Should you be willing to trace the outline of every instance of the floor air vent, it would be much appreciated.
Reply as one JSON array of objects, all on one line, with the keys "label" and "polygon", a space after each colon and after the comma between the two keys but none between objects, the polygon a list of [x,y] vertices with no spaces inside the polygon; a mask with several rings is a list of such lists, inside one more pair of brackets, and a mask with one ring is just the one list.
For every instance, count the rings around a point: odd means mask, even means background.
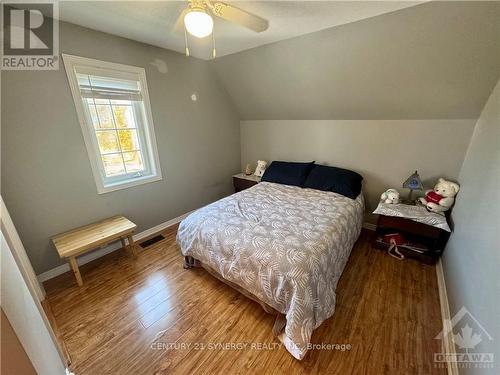
[{"label": "floor air vent", "polygon": [[140,245],[142,248],[146,248],[166,238],[162,235],[158,235],[156,236],[151,238],[145,241],[140,243]]}]

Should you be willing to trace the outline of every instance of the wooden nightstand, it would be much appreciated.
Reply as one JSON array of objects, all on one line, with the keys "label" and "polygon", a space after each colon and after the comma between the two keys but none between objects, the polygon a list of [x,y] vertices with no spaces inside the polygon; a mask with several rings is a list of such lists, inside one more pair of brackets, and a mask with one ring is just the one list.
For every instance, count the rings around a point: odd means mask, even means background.
[{"label": "wooden nightstand", "polygon": [[253,175],[245,175],[244,173],[240,173],[240,174],[233,175],[233,184],[235,192],[238,192],[246,189],[250,187],[255,185],[261,181],[261,177],[258,177],[252,174]]},{"label": "wooden nightstand", "polygon": [[[444,230],[408,219],[400,217],[379,215],[377,226],[377,237],[387,234],[397,232],[402,234],[406,240],[413,242],[422,244],[426,246],[428,250],[424,252],[418,252],[399,248],[400,252],[406,257],[416,259],[428,264],[434,264],[442,253],[450,235],[450,233]],[[375,241],[375,246],[385,250],[388,248]]]}]

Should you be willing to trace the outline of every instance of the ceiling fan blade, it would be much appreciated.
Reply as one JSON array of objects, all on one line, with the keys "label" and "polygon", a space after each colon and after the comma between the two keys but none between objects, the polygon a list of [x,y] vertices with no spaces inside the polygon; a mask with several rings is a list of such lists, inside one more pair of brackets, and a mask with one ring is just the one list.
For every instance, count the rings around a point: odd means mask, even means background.
[{"label": "ceiling fan blade", "polygon": [[228,4],[222,2],[216,1],[212,2],[207,0],[206,3],[213,13],[217,16],[234,23],[241,25],[250,29],[256,32],[262,32],[266,30],[269,26],[269,22],[265,19]]}]

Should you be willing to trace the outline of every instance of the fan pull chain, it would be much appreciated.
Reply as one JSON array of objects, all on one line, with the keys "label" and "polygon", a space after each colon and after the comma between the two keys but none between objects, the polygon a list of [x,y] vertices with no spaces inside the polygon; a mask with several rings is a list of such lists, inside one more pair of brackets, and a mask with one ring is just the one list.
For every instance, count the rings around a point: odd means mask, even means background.
[{"label": "fan pull chain", "polygon": [[184,29],[185,45],[185,53],[188,58],[190,55],[189,47],[188,44],[188,40],[187,33],[185,25],[184,24]]},{"label": "fan pull chain", "polygon": [[212,57],[214,60],[216,57],[216,52],[215,35],[215,24],[212,31],[212,40],[213,44]]}]

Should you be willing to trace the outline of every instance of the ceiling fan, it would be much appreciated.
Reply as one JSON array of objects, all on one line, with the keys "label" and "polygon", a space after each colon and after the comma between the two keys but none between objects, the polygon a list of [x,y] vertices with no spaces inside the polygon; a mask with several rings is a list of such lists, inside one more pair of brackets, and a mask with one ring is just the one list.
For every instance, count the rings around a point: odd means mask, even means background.
[{"label": "ceiling fan", "polygon": [[258,33],[265,31],[269,27],[269,22],[263,18],[223,2],[208,0],[189,0],[189,6],[182,12],[177,21],[177,25],[183,22],[186,47],[186,55],[189,56],[187,33],[198,38],[203,38],[212,34],[213,44],[213,57],[215,58],[216,54],[215,43],[215,39],[213,31],[214,25],[213,16],[219,17],[236,24],[240,25]]}]

